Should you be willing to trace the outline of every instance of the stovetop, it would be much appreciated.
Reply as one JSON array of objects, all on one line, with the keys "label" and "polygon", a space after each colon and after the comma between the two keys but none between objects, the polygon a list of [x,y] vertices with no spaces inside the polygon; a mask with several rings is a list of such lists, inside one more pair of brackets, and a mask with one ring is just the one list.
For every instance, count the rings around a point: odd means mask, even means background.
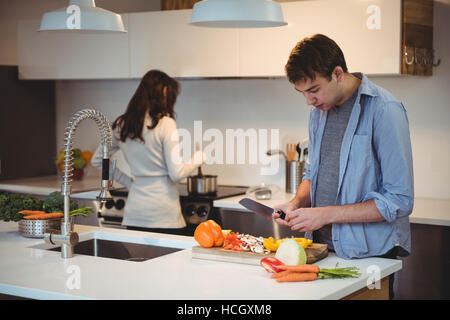
[{"label": "stovetop", "polygon": [[[213,194],[201,195],[189,195],[187,189],[187,184],[177,184],[178,191],[181,198],[192,199],[215,200],[221,199],[225,198],[244,194],[248,188],[247,186],[241,186],[219,185],[217,187],[217,192]],[[124,188],[120,188],[118,189],[114,189],[110,190],[111,195],[117,197],[128,197],[128,189]]]}]

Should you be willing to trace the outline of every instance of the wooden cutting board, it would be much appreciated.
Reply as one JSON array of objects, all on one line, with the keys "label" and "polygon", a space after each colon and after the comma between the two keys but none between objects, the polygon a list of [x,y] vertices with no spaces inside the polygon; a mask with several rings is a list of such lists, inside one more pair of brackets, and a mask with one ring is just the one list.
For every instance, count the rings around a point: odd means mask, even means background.
[{"label": "wooden cutting board", "polygon": [[[275,252],[267,255],[250,252],[245,252],[237,251],[225,250],[219,247],[211,248],[206,248],[199,246],[194,246],[192,249],[192,258],[229,262],[245,264],[258,265],[260,264],[260,260],[265,257],[275,256]],[[327,244],[313,243],[305,249],[307,256],[307,263],[311,264],[324,258],[328,256]]]}]

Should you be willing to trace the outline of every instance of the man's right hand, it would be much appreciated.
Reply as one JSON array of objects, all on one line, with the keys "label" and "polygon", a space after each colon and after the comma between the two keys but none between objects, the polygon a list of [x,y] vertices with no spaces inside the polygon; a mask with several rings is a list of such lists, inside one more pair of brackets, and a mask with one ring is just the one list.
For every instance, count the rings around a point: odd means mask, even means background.
[{"label": "man's right hand", "polygon": [[275,210],[279,210],[283,211],[286,215],[284,220],[280,218],[279,214],[275,212],[272,214],[272,218],[279,224],[283,226],[290,226],[288,225],[289,219],[289,213],[290,213],[298,208],[297,207],[294,203],[290,202],[289,202],[281,204],[277,205],[276,205],[272,208]]},{"label": "man's right hand", "polygon": [[274,206],[273,209],[283,211],[286,215],[285,219],[280,219],[280,215],[276,213],[273,213],[272,216],[279,225],[285,226],[289,226],[290,216],[291,212],[301,207],[311,207],[310,196],[310,180],[303,180],[299,186],[297,190],[296,196],[290,201],[285,203]]}]

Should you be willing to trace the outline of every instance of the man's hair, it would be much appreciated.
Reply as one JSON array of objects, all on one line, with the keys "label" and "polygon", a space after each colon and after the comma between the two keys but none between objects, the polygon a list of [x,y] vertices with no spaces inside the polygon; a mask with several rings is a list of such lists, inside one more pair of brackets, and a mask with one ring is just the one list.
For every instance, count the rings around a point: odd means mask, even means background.
[{"label": "man's hair", "polygon": [[287,63],[285,67],[285,71],[289,81],[294,84],[299,80],[314,80],[316,75],[317,74],[330,80],[332,73],[336,66],[340,66],[344,72],[347,72],[347,67],[343,53],[335,41],[322,34],[317,34],[308,38],[308,37],[298,42],[291,52]]}]

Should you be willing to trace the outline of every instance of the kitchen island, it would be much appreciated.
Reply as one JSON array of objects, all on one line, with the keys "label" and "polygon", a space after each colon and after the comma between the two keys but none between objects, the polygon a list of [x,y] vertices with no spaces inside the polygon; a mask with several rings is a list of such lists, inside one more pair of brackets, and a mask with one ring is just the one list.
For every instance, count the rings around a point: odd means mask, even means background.
[{"label": "kitchen island", "polygon": [[[450,276],[448,272],[450,268],[450,249],[448,245],[450,237],[450,199],[415,198],[413,211],[409,217],[411,233],[411,254],[407,257],[402,257],[402,270],[396,274],[394,284],[395,299],[450,299]],[[240,205],[239,201],[245,196],[237,196],[215,201],[213,205],[221,210],[225,227],[240,231],[245,226],[251,225],[267,235],[280,233],[280,237],[295,235],[288,227],[282,227],[275,223],[267,222]],[[292,199],[295,195],[285,193],[275,199],[259,201],[265,205],[270,206],[286,202]],[[424,260],[427,265],[427,273],[422,272]]]},{"label": "kitchen island", "polygon": [[23,238],[18,232],[18,224],[14,222],[0,222],[0,294],[36,299],[110,299],[215,300],[243,299],[248,300],[268,300],[341,299],[360,291],[379,292],[386,289],[387,281],[381,280],[381,289],[367,289],[368,280],[382,279],[402,268],[402,262],[398,260],[375,258],[348,260],[341,259],[332,254],[316,263],[319,267],[333,268],[338,262],[340,267],[357,266],[362,274],[359,278],[318,280],[310,282],[290,283],[277,283],[261,266],[195,259],[191,258],[191,247],[197,245],[192,237],[75,225],[81,241],[93,238],[160,246],[180,249],[179,251],[141,262],[129,261],[76,254],[70,259],[62,259],[60,253],[45,249],[52,247],[40,239]]}]

